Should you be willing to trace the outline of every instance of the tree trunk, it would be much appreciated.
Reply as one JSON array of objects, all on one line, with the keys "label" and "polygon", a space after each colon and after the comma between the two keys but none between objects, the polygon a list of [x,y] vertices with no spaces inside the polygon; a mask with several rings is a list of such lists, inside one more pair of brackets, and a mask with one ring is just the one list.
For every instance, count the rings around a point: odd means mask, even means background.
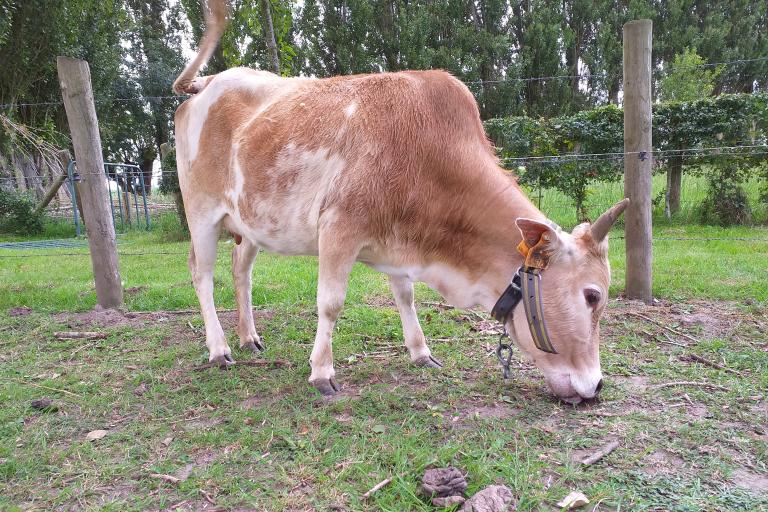
[{"label": "tree trunk", "polygon": [[271,61],[272,70],[275,74],[280,75],[280,64],[271,12],[270,4],[270,0],[261,0],[261,4],[264,21],[264,31],[266,43]]},{"label": "tree trunk", "polygon": [[172,193],[175,201],[177,214],[182,228],[184,232],[189,232],[189,228],[188,225],[184,206],[183,199],[181,192],[177,191]]},{"label": "tree trunk", "polygon": [[667,187],[665,197],[665,216],[669,218],[680,210],[681,181],[682,175],[682,156],[673,156],[670,160],[669,167],[667,173]]}]

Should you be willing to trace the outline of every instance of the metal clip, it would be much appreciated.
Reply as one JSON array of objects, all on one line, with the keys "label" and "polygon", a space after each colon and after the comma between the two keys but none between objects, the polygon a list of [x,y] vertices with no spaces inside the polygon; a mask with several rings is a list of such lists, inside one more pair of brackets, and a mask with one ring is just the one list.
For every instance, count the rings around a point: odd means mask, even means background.
[{"label": "metal clip", "polygon": [[641,161],[645,161],[647,154],[647,152],[645,151],[640,151],[638,155],[639,160]]},{"label": "metal clip", "polygon": [[496,352],[497,357],[502,366],[503,372],[503,377],[505,380],[509,378],[511,360],[512,358],[512,344],[501,343],[505,337],[509,338],[505,328],[503,335],[502,333],[499,339],[499,343]]}]

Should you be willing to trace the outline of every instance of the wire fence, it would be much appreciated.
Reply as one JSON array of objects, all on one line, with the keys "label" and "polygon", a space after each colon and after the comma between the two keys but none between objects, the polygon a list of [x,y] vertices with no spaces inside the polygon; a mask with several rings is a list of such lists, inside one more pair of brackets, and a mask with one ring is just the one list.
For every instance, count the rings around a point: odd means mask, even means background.
[{"label": "wire fence", "polygon": [[[768,155],[768,144],[764,141],[742,141],[728,146],[675,149],[661,149],[645,152],[572,153],[552,155],[532,155],[501,158],[502,165],[521,176],[521,184],[533,202],[552,219],[564,226],[573,226],[578,220],[578,215],[594,218],[623,196],[622,162],[627,158],[652,159],[658,171],[671,158],[682,158],[694,163],[706,163],[706,159],[749,158],[762,158]],[[693,218],[699,205],[706,199],[710,191],[708,180],[700,174],[685,174],[682,181],[679,217]],[[569,80],[615,79],[622,77],[617,74],[583,73],[528,77],[504,77],[492,80],[465,80],[468,86],[477,86]],[[564,182],[579,180],[585,181],[583,198],[577,201],[550,179],[546,181],[525,179],[531,168],[545,169],[556,168],[555,179]],[[664,65],[652,70],[658,78],[672,70],[695,68],[736,67],[768,62],[768,55],[760,57],[692,65]],[[20,184],[39,193],[53,181],[53,176],[2,176],[0,186],[5,188]],[[95,99],[99,105],[138,102],[180,102],[189,97],[184,95],[161,95]],[[658,214],[663,209],[666,184],[663,175],[659,174],[653,178],[654,211]],[[758,177],[747,179],[744,183],[749,202],[759,208],[764,199],[760,195]],[[88,256],[87,252],[63,252],[24,254],[7,254],[4,248],[0,258],[22,258],[30,256],[73,257]],[[0,109],[23,107],[62,107],[62,100],[0,104]],[[759,237],[725,238],[657,238],[653,241],[691,240],[708,241],[730,240],[764,242],[768,239]],[[149,256],[185,256],[187,252],[163,251],[121,252],[120,257]],[[54,216],[62,212],[71,213],[71,206],[58,199],[47,211]],[[597,176],[591,166],[607,166],[615,168],[614,177]],[[171,202],[149,203],[156,205],[152,214],[174,208]],[[152,173],[152,179],[158,181],[170,172],[160,170]]]},{"label": "wire fence", "polygon": [[[591,80],[596,79],[611,80],[622,79],[622,73],[581,73],[579,74],[565,74],[530,77],[519,77],[511,76],[488,80],[463,80],[467,86],[483,85],[491,85],[569,80],[577,79],[582,80]],[[691,65],[663,65],[653,70],[654,75],[658,77],[674,70],[702,68],[731,67],[768,62],[768,56],[759,56],[761,57]],[[95,98],[95,103],[100,105],[105,104],[135,102],[183,101],[189,97],[188,95],[163,95],[159,96],[142,96],[118,98]],[[55,99],[46,101],[24,102],[0,104],[0,109],[5,109],[21,107],[40,107],[63,106],[63,101]],[[166,86],[170,91],[171,83]]]}]

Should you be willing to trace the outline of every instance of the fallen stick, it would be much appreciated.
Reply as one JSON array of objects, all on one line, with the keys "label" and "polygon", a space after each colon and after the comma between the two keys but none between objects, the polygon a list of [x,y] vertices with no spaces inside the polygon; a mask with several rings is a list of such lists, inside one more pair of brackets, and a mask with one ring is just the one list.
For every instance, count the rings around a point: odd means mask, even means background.
[{"label": "fallen stick", "polygon": [[67,361],[71,361],[78,352],[84,349],[92,346],[96,344],[96,342],[90,342],[92,343],[87,343],[79,347],[73,351]]},{"label": "fallen stick", "polygon": [[392,482],[392,476],[382,481],[377,484],[368,491],[362,495],[361,500],[366,500],[367,499],[379,490]]},{"label": "fallen stick", "polygon": [[692,360],[699,362],[707,366],[722,370],[741,376],[741,373],[737,371],[714,362],[704,358],[696,354],[688,354],[687,357]]},{"label": "fallen stick", "polygon": [[644,315],[635,312],[627,311],[626,314],[634,316],[643,319],[656,325],[677,335],[682,336],[698,344],[700,341],[692,336],[688,335],[654,320]]},{"label": "fallen stick", "polygon": [[655,341],[660,343],[664,343],[680,347],[687,348],[688,345],[676,342],[672,340],[668,337],[666,333],[663,333],[667,339],[665,340],[660,338],[658,334],[654,334],[644,330],[639,331],[649,337],[653,341]]},{"label": "fallen stick", "polygon": [[154,473],[152,473],[148,475],[152,478],[158,479],[174,484],[178,484],[182,480],[178,478],[171,475]]},{"label": "fallen stick", "polygon": [[79,398],[82,398],[81,395],[62,389],[55,388],[37,384],[29,382],[22,383],[28,385],[38,388],[62,393]]},{"label": "fallen stick", "polygon": [[[251,366],[258,367],[281,368],[290,368],[293,366],[291,362],[284,360],[276,360],[272,361],[261,359],[257,359],[253,360],[246,360],[237,362],[231,366]],[[200,365],[191,368],[192,371],[200,371],[220,366],[220,364],[215,362],[211,362]]]},{"label": "fallen stick", "polygon": [[619,445],[619,441],[611,441],[597,450],[589,456],[584,458],[581,462],[583,465],[588,466],[593,464],[597,462],[609,454],[616,449]]},{"label": "fallen stick", "polygon": [[705,382],[687,381],[675,381],[666,383],[654,385],[652,387],[659,389],[668,387],[685,386],[706,387],[718,390],[725,391],[730,391],[730,389],[726,387]]},{"label": "fallen stick", "polygon": [[216,504],[212,497],[208,492],[203,489],[199,489],[200,492],[208,503],[215,506]]},{"label": "fallen stick", "polygon": [[90,340],[107,339],[107,334],[102,332],[74,331],[62,331],[60,332],[54,332],[53,336],[60,340],[71,339],[84,339]]}]

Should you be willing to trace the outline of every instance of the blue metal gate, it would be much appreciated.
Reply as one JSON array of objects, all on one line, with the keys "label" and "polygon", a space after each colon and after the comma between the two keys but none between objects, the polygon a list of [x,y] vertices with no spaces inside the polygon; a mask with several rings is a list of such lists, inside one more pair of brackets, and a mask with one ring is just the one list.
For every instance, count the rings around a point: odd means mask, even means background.
[{"label": "blue metal gate", "polygon": [[[118,231],[117,219],[119,219],[119,231],[124,232],[126,228],[132,225],[135,217],[136,226],[147,230],[151,229],[151,224],[146,194],[146,189],[143,172],[139,166],[131,164],[111,163],[104,163],[105,173],[108,180],[108,191],[114,228]],[[75,183],[80,182],[80,176],[75,168],[76,162],[71,160],[67,168],[69,189],[71,193],[76,236],[80,236],[81,232],[80,219],[77,203],[77,193]],[[110,182],[115,182],[116,189],[114,193]],[[114,196],[117,196],[117,204],[115,204]],[[142,206],[138,206],[141,200]]]}]

